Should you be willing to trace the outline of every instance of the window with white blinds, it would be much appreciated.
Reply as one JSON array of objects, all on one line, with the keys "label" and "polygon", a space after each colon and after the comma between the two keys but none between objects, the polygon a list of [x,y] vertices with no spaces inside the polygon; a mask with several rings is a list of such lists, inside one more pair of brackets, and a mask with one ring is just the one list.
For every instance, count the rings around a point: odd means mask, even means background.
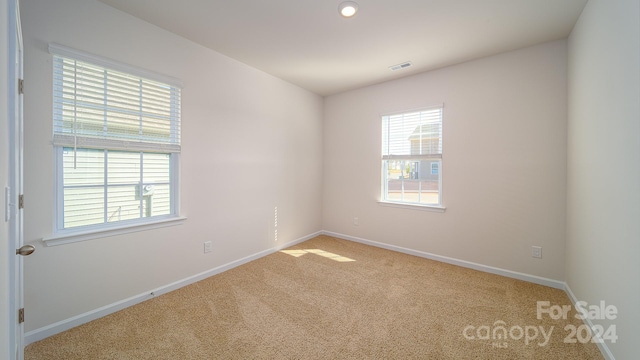
[{"label": "window with white blinds", "polygon": [[128,150],[157,150],[165,152],[180,152],[180,88],[149,80],[70,58],[54,55],[53,81],[54,85],[54,145],[93,148],[106,148]]},{"label": "window with white blinds", "polygon": [[382,200],[388,202],[432,206],[442,206],[442,119],[443,107],[439,106],[418,111],[382,116]]},{"label": "window with white blinds", "polygon": [[180,87],[166,82],[154,80],[135,74],[145,71],[133,69],[127,73],[127,66],[65,48],[53,46],[49,48],[53,54],[53,144],[56,150],[56,203],[56,227],[59,232],[108,228],[117,225],[136,224],[177,216],[177,161],[181,149],[180,136]]}]

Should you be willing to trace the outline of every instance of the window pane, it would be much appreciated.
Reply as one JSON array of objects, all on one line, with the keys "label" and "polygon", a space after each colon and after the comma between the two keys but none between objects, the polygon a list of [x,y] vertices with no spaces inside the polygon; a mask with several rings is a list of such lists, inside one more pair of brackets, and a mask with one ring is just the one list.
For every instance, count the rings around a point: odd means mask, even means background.
[{"label": "window pane", "polygon": [[143,160],[143,217],[148,217],[153,216],[170,214],[171,209],[170,196],[170,154],[144,153]]},{"label": "window pane", "polygon": [[106,221],[111,222],[134,219],[140,218],[140,199],[137,192],[138,186],[136,183],[135,185],[119,186],[108,186],[107,191],[107,201],[108,205],[107,212],[108,217]]},{"label": "window pane", "polygon": [[408,177],[405,161],[386,161],[386,167],[387,171],[385,180],[386,184],[385,186],[387,190],[386,199],[387,200],[400,202],[404,201],[404,187],[405,181]]},{"label": "window pane", "polygon": [[170,181],[170,155],[168,154],[144,153],[143,160],[143,180],[145,184],[163,183],[167,185]]},{"label": "window pane", "polygon": [[96,224],[104,221],[104,150],[78,149],[64,148],[62,152],[63,172],[63,224],[65,228]]},{"label": "window pane", "polygon": [[439,197],[440,187],[440,160],[422,160],[419,164],[419,175],[418,177],[420,181],[420,203],[434,205],[438,205],[440,201]]},{"label": "window pane", "polygon": [[440,205],[440,184],[441,180],[439,171],[434,175],[431,170],[434,166],[439,169],[441,160],[417,160],[387,160],[382,162],[385,169],[384,187],[385,191],[383,195],[385,200],[390,201],[421,204],[428,205]]},{"label": "window pane", "polygon": [[104,219],[104,187],[84,187],[82,188],[64,188],[64,227],[67,228],[103,223]]},{"label": "window pane", "polygon": [[143,217],[166,215],[170,214],[171,210],[170,195],[170,185],[146,185],[147,187],[151,186],[151,189],[146,192],[146,194],[143,198]]},{"label": "window pane", "polygon": [[[99,185],[104,185],[104,150],[82,149],[77,149],[75,152],[73,148],[63,148],[63,170],[64,176],[63,181],[65,187],[72,186]],[[75,158],[75,167],[74,165]]]},{"label": "window pane", "polygon": [[140,183],[140,152],[108,151],[108,184],[113,185],[120,184],[135,185]]}]

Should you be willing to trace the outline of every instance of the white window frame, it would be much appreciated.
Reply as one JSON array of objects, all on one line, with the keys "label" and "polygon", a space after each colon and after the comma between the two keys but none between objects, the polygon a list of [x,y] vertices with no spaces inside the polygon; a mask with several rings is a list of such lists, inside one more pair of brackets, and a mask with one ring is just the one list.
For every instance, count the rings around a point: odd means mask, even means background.
[{"label": "white window frame", "polygon": [[[443,176],[442,165],[444,156],[440,153],[438,168],[438,204],[428,204],[413,202],[390,200],[387,196],[388,192],[387,173],[388,175],[387,160],[397,160],[418,161],[425,156],[404,155],[398,156],[391,154],[385,154],[385,145],[382,143],[381,170],[381,194],[378,203],[383,206],[402,208],[414,210],[422,210],[438,212],[444,212],[446,208],[443,203],[443,188],[442,183]],[[420,108],[381,114],[381,125],[384,125],[385,119],[392,116],[403,115],[419,112],[440,109],[441,113],[440,121],[444,128],[444,104],[439,104]],[[440,134],[441,144],[444,140],[443,129]],[[380,140],[384,143],[384,137]],[[431,168],[428,172],[431,173]]]},{"label": "white window frame", "polygon": [[[54,224],[53,235],[42,240],[48,245],[56,245],[110,236],[180,224],[187,218],[180,216],[179,176],[180,162],[179,116],[178,112],[177,132],[171,131],[171,142],[178,145],[164,144],[139,144],[137,148],[128,149],[128,140],[123,141],[121,147],[106,145],[98,149],[139,153],[146,152],[164,153],[169,155],[170,209],[168,214],[117,221],[68,228],[64,228],[64,192],[63,169],[63,150],[69,145],[62,145],[54,143],[54,169],[55,173],[54,182]],[[124,64],[105,58],[82,52],[56,44],[49,44],[49,50],[52,55],[83,62],[104,68],[108,71],[116,71],[144,79],[158,82],[179,90],[183,85],[176,79]],[[80,143],[76,148],[85,148]],[[107,165],[105,160],[105,171]]]}]

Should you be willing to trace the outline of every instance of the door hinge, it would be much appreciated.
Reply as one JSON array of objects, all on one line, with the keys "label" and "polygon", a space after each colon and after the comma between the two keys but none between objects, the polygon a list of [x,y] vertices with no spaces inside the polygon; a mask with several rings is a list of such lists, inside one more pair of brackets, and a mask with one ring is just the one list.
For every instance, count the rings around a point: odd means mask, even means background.
[{"label": "door hinge", "polygon": [[22,79],[18,79],[18,94],[24,94],[24,80]]},{"label": "door hinge", "polygon": [[19,209],[23,209],[24,207],[24,195],[22,194],[19,195],[18,207]]},{"label": "door hinge", "polygon": [[19,324],[24,323],[24,308],[22,308],[18,310],[18,322]]}]

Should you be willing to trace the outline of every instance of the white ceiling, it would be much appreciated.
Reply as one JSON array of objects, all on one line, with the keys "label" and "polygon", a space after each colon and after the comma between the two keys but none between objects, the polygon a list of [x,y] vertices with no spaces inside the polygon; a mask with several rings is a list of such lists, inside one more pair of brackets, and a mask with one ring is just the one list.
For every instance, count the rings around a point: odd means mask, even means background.
[{"label": "white ceiling", "polygon": [[[381,82],[539,43],[567,37],[588,0],[356,0],[359,4],[359,12],[352,18],[346,19],[337,14],[340,0],[99,0],[104,3],[261,70],[323,96]],[[387,67],[412,60],[414,67],[393,72]]]}]

